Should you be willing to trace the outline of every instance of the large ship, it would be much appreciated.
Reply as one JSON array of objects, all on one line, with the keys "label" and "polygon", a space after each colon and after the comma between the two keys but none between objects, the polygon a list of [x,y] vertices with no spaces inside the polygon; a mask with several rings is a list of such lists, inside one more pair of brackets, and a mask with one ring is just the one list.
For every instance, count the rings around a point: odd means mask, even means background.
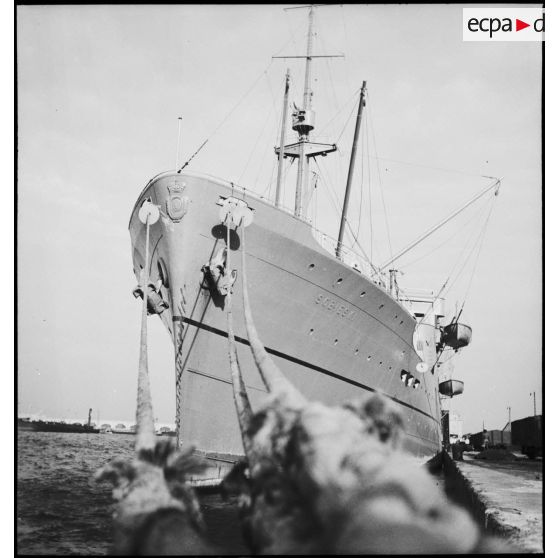
[{"label": "large ship", "polygon": [[96,427],[95,423],[92,423],[91,419],[92,409],[89,409],[88,420],[86,424],[84,424],[77,422],[71,424],[63,421],[55,421],[33,420],[25,418],[18,418],[18,429],[25,430],[30,430],[38,432],[78,433],[99,433],[101,429]]},{"label": "large ship", "polygon": [[[401,294],[394,270],[382,270],[342,245],[347,208],[342,214],[339,238],[333,239],[318,231],[306,217],[310,189],[308,168],[312,158],[334,152],[337,146],[310,141],[314,130],[311,83],[313,8],[310,7],[303,108],[293,107],[292,126],[299,140],[287,146],[282,133],[280,146],[275,148],[279,163],[277,190],[281,188],[281,163],[289,158],[298,164],[294,212],[280,207],[278,194],[269,200],[227,180],[179,169],[161,173],[149,181],[136,201],[130,221],[134,273],[139,280],[146,266],[148,275],[150,313],[158,313],[174,344],[176,389],[176,424],[178,445],[192,443],[215,464],[206,476],[220,478],[243,453],[232,393],[227,344],[226,292],[241,293],[240,260],[240,236],[233,225],[227,236],[226,208],[245,207],[253,219],[245,232],[246,273],[254,321],[263,344],[281,370],[305,396],[329,404],[338,404],[372,392],[382,393],[392,401],[404,417],[405,447],[412,455],[427,459],[441,450],[439,377],[444,368],[444,348],[458,349],[470,340],[470,329],[444,316],[444,301],[433,292]],[[255,407],[267,393],[254,365],[243,320],[242,296],[231,296],[239,361],[251,402]],[[145,201],[159,206],[161,218],[150,227],[148,251],[149,259],[145,261],[146,227],[139,215]],[[353,145],[353,156],[357,148],[360,116],[365,104],[365,87],[363,83]],[[345,206],[349,198],[353,158],[348,173]],[[289,85],[288,73],[285,88],[285,108]]]}]

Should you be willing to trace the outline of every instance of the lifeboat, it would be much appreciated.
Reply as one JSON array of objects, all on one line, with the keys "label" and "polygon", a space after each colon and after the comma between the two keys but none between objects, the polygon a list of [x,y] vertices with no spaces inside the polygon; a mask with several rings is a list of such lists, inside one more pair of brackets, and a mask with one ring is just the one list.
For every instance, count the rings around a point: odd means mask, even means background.
[{"label": "lifeboat", "polygon": [[472,336],[472,329],[470,326],[457,322],[453,322],[442,328],[441,343],[457,350],[470,344]]},{"label": "lifeboat", "polygon": [[462,394],[464,390],[464,382],[459,380],[450,379],[442,382],[439,385],[439,393],[446,396],[451,397]]}]

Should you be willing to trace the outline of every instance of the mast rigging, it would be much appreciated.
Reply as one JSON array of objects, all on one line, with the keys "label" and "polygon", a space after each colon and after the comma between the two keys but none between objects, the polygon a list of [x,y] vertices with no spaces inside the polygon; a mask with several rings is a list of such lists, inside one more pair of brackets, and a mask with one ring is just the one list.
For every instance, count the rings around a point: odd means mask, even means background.
[{"label": "mast rigging", "polygon": [[[343,55],[313,55],[314,22],[314,5],[309,5],[309,15],[306,56],[278,56],[273,58],[306,58],[305,78],[302,110],[295,107],[292,116],[292,129],[298,133],[298,142],[283,147],[283,157],[289,157],[298,159],[298,163],[294,213],[296,217],[304,217],[306,213],[306,204],[308,199],[309,159],[318,155],[324,155],[337,150],[337,146],[333,144],[314,143],[310,141],[310,133],[314,128],[315,116],[312,107],[313,93],[311,89],[312,59],[317,58],[339,57]],[[275,153],[281,157],[281,148],[275,148]],[[302,7],[293,7],[292,9]]]},{"label": "mast rigging", "polygon": [[416,240],[406,247],[380,267],[380,272],[389,266],[432,234],[471,205],[480,198],[493,189],[495,189],[495,195],[498,195],[500,185],[502,178],[496,178],[489,186],[476,195],[470,200],[447,217],[424,233]]}]

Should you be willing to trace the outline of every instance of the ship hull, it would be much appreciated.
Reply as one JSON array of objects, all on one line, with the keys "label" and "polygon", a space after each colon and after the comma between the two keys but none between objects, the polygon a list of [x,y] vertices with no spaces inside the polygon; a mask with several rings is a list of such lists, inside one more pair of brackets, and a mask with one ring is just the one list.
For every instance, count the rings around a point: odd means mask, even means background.
[{"label": "ship hull", "polygon": [[[134,269],[138,282],[144,265],[145,227],[138,218],[138,209],[146,198],[161,207],[161,218],[151,229],[148,269],[151,282],[163,279],[161,294],[170,306],[160,316],[174,343],[177,404],[177,428],[179,444],[193,443],[201,451],[218,462],[211,475],[221,476],[243,452],[233,401],[228,356],[225,298],[211,288],[202,270],[226,245],[226,231],[219,214],[222,200],[231,196],[244,200],[253,211],[255,221],[245,230],[247,277],[253,316],[260,338],[280,369],[307,398],[334,405],[375,392],[389,397],[402,414],[405,433],[405,449],[417,457],[429,458],[440,450],[441,438],[435,357],[435,328],[426,322],[419,327],[413,315],[380,286],[331,255],[318,244],[309,224],[225,182],[191,174],[164,173],[152,180],[139,197],[130,220]],[[264,401],[266,392],[253,362],[244,325],[240,273],[232,294],[233,315],[239,360],[251,402],[256,407]],[[228,266],[240,270],[240,240],[236,231],[231,230]],[[416,370],[419,362],[426,362],[429,371],[420,375]],[[418,355],[413,338],[420,338],[423,351]],[[410,376],[417,380],[413,388],[406,379]]]}]

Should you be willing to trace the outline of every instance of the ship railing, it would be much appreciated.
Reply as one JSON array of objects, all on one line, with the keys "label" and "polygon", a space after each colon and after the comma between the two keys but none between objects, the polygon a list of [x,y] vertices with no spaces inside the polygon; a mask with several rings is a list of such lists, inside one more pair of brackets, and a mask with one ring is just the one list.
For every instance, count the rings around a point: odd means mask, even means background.
[{"label": "ship railing", "polygon": [[412,308],[414,303],[421,302],[433,302],[436,298],[434,292],[430,289],[419,289],[415,288],[411,289],[407,289],[404,291],[399,288],[398,293],[398,299],[402,301],[408,308]]},{"label": "ship railing", "polygon": [[[342,262],[348,265],[354,270],[368,277],[372,282],[381,287],[389,294],[388,281],[387,276],[361,255],[343,245],[340,251],[340,258]],[[338,241],[334,238],[316,228],[311,218],[301,215],[296,218],[310,224],[313,236],[318,242],[322,248],[332,255],[336,255]],[[278,204],[273,200],[260,193],[234,183],[230,181],[231,191],[232,195],[247,194],[266,204],[277,208],[293,216],[292,208],[282,204]],[[408,308],[412,308],[412,301],[402,289],[398,288],[397,295],[397,299],[405,304]],[[225,182],[215,177],[209,175],[204,175],[220,181]]]},{"label": "ship railing", "polygon": [[[386,280],[384,275],[380,273],[377,268],[361,255],[342,245],[339,256],[341,261],[357,272],[369,278],[376,284],[386,290]],[[333,255],[336,255],[338,240],[313,227],[312,229],[313,235],[323,249]]]},{"label": "ship railing", "polygon": [[[392,296],[388,288],[389,280],[387,275],[383,273],[360,254],[342,245],[340,252],[340,258],[342,262],[348,265],[354,270],[366,276],[375,284],[379,286]],[[297,218],[308,223],[311,227],[313,236],[318,242],[322,248],[332,255],[336,256],[338,240],[323,232],[316,228],[311,218],[304,216],[298,216]],[[403,304],[411,313],[416,297],[435,297],[433,291],[428,289],[412,289],[412,291],[405,291],[398,286],[396,292],[395,299]],[[239,185],[231,182],[232,193],[246,193],[262,202],[275,207],[289,214],[293,215],[293,209],[285,205],[275,203],[275,201],[259,193]]]},{"label": "ship railing", "polygon": [[[342,245],[340,252],[340,257],[341,261],[367,277],[374,283],[389,292],[385,275],[365,258],[361,255]],[[256,192],[233,182],[227,182],[210,174],[191,172],[191,174],[211,179],[231,187],[231,193],[233,196],[247,194],[268,205],[273,206],[293,216],[292,208],[284,205],[275,203],[275,200],[270,199],[260,192]],[[311,227],[314,238],[319,242],[320,246],[332,255],[336,255],[337,244],[337,240],[316,228],[311,218],[304,216],[297,216],[297,218],[309,224]],[[150,181],[151,182],[160,176],[166,173],[162,173]]]},{"label": "ship railing", "polygon": [[[245,193],[261,202],[279,209],[293,216],[294,214],[292,207],[278,203],[273,199],[260,192],[255,191],[240,185],[231,181],[226,181],[220,178],[207,173],[201,173],[193,171],[187,171],[191,175],[203,178],[208,178],[224,186],[231,188],[231,195],[242,199]],[[310,224],[312,224],[312,220],[310,218],[303,216],[297,216],[298,219]],[[159,175],[150,181],[152,181],[162,175]]]},{"label": "ship railing", "polygon": [[431,289],[427,289],[413,288],[411,289],[407,289],[407,294],[412,297],[431,298],[435,298],[435,292]]},{"label": "ship railing", "polygon": [[[281,204],[276,204],[274,200],[264,194],[255,191],[240,185],[231,181],[227,181],[208,173],[204,173],[188,170],[186,174],[196,177],[205,179],[209,179],[215,182],[231,189],[231,195],[241,198],[246,194],[268,205],[275,207],[288,214],[294,215],[292,207]],[[158,174],[149,180],[139,197],[141,198],[150,185],[160,178],[166,175],[175,175],[177,171],[169,170]],[[312,225],[312,219],[302,216],[297,216],[297,219],[301,220]]]},{"label": "ship railing", "polygon": [[413,307],[413,301],[409,296],[409,294],[405,291],[403,291],[399,286],[397,289],[397,300],[403,304],[409,311],[411,311]]},{"label": "ship railing", "polygon": [[[294,215],[292,208],[282,204],[276,202],[272,199],[262,194],[249,189],[239,185],[231,182],[230,184],[231,188],[232,195],[243,193],[241,194],[247,193],[252,197],[257,199],[267,205],[272,206],[278,209],[291,215]],[[312,220],[307,217],[303,216],[298,216],[297,218],[310,224],[312,223]]]},{"label": "ship railing", "polygon": [[[340,252],[341,260],[355,270],[367,276],[372,282],[381,287],[391,296],[388,285],[388,277],[361,255],[346,247],[342,247]],[[405,306],[410,311],[412,311],[414,298],[419,295],[419,291],[422,296],[433,295],[432,290],[425,290],[415,289],[409,292],[397,286],[396,292],[394,298]],[[317,229],[313,227],[312,231],[315,239],[319,242],[320,246],[333,255],[336,255],[337,244],[337,240]]]}]

